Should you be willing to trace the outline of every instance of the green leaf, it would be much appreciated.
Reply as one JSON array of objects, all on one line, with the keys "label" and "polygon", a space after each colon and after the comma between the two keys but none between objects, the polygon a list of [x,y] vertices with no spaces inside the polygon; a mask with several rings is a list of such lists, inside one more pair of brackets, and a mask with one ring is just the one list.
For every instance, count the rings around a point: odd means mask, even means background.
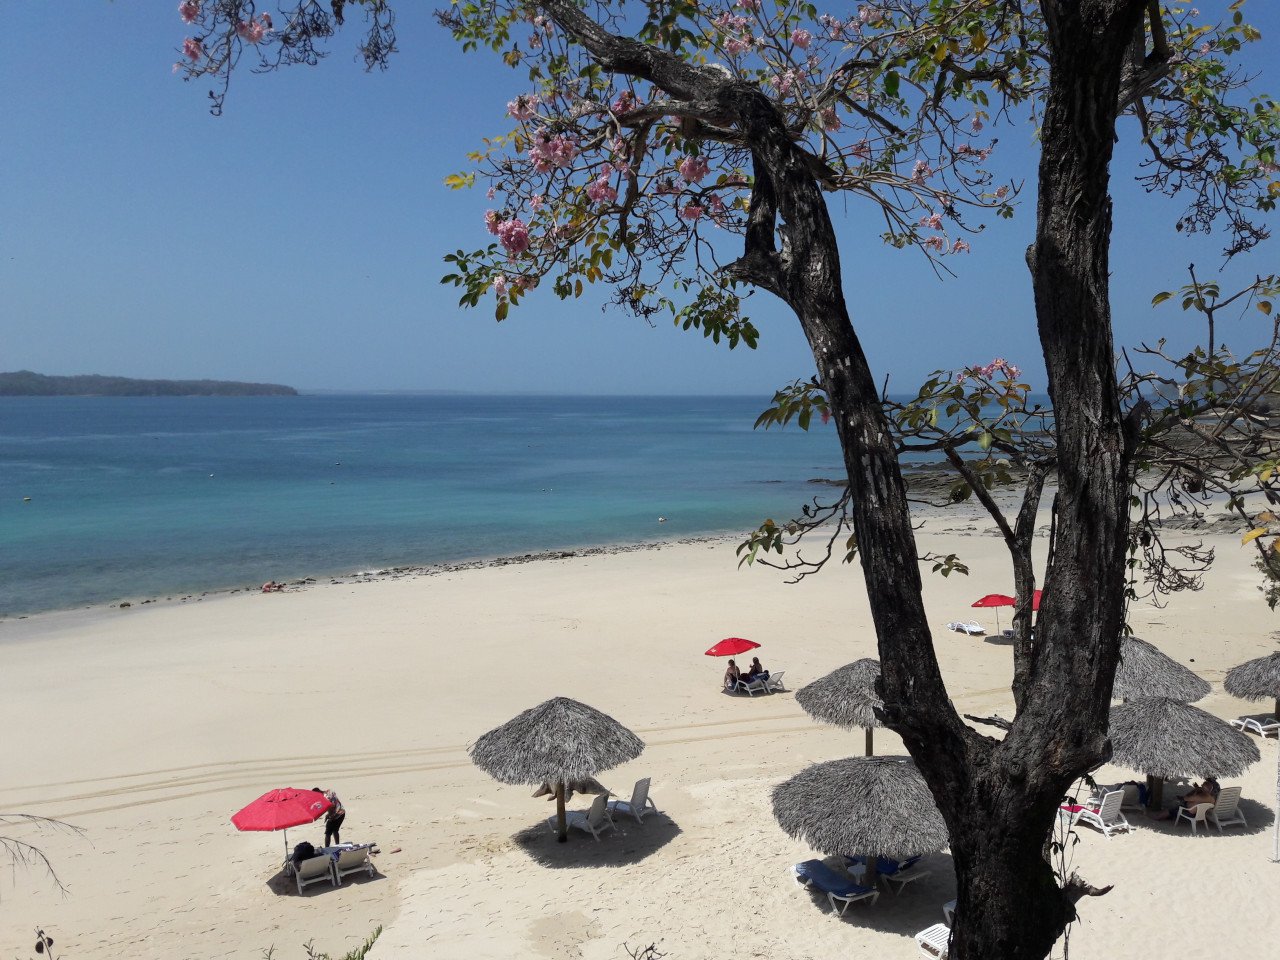
[{"label": "green leaf", "polygon": [[1173,295],[1173,291],[1164,291],[1159,293],[1158,293],[1153,297],[1151,303],[1153,307],[1170,299]]}]

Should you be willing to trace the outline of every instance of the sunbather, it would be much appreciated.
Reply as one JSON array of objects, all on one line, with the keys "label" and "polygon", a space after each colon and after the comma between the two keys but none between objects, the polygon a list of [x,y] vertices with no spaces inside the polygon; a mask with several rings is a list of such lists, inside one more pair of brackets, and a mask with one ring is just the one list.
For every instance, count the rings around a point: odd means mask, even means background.
[{"label": "sunbather", "polygon": [[735,689],[742,675],[734,660],[730,659],[727,666],[723,682],[724,688],[731,691]]},{"label": "sunbather", "polygon": [[1161,811],[1151,815],[1152,820],[1167,820],[1177,818],[1180,809],[1189,810],[1202,803],[1215,803],[1220,789],[1217,779],[1209,776],[1203,784],[1198,783],[1194,784],[1189,792],[1183,796],[1178,804],[1171,807],[1166,811]]},{"label": "sunbather", "polygon": [[768,679],[768,671],[763,668],[758,657],[753,657],[751,665],[748,671],[741,679],[746,682],[751,682],[757,679]]}]

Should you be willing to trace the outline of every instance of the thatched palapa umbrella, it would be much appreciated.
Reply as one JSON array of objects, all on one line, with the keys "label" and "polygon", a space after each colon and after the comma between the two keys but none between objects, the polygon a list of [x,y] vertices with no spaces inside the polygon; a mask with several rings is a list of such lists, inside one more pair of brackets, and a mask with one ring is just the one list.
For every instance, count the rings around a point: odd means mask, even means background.
[{"label": "thatched palapa umbrella", "polygon": [[[1248,661],[1231,669],[1225,677],[1224,688],[1234,696],[1249,700],[1259,700],[1274,698],[1274,719],[1280,722],[1280,653],[1273,653],[1267,656]],[[1275,822],[1273,860],[1280,862],[1280,753],[1277,757],[1277,811]]]},{"label": "thatched palapa umbrella", "polygon": [[1226,675],[1223,686],[1229,694],[1248,700],[1275,699],[1274,714],[1276,719],[1280,721],[1280,651],[1270,655],[1245,662],[1231,669]]},{"label": "thatched palapa umbrella", "polygon": [[816,764],[774,788],[772,795],[773,814],[784,831],[793,838],[802,840],[825,855],[862,855],[866,857],[865,885],[874,885],[877,855],[899,859],[940,850],[949,843],[948,831],[927,785],[912,760],[904,757],[855,757]]},{"label": "thatched palapa umbrella", "polygon": [[875,685],[882,669],[877,659],[865,658],[843,666],[798,690],[794,698],[807,713],[816,719],[846,729],[861,727],[866,729],[866,756],[873,756],[873,728],[884,726],[874,711],[883,704],[875,693]]},{"label": "thatched palapa umbrella", "polygon": [[567,840],[567,823],[565,813],[565,782],[589,779],[597,773],[620,765],[637,757],[644,750],[644,742],[610,716],[572,699],[556,697],[528,710],[480,737],[468,750],[475,765],[502,783],[534,785],[551,783],[556,785],[558,829],[560,842]]},{"label": "thatched palapa umbrella", "polygon": [[1125,700],[1152,697],[1161,697],[1187,702],[1199,700],[1210,692],[1210,684],[1183,665],[1174,660],[1147,641],[1134,637],[1127,637],[1121,640],[1120,655],[1113,688],[1113,697]]},{"label": "thatched palapa umbrella", "polygon": [[1130,700],[1110,710],[1110,737],[1113,748],[1113,761],[1148,775],[1148,808],[1161,807],[1163,781],[1168,778],[1236,776],[1261,757],[1256,745],[1247,737],[1220,719],[1192,705],[1165,697],[1150,697]]}]

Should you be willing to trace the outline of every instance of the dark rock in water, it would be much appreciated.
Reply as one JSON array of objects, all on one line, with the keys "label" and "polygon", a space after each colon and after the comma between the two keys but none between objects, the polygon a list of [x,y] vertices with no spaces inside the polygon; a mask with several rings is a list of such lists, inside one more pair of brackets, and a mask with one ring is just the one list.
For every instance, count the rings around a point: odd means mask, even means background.
[{"label": "dark rock in water", "polygon": [[125,601],[118,604],[121,609],[131,607],[132,603]]}]

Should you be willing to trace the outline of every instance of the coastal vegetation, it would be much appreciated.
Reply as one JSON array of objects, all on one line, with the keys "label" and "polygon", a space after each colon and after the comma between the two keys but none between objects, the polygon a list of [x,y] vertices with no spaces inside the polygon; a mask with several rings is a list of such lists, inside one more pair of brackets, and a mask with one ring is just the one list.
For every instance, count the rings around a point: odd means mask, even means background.
[{"label": "coastal vegetation", "polygon": [[[1204,491],[1202,475],[1151,460],[1167,417],[1186,431],[1231,407],[1225,398],[1274,374],[1275,325],[1234,360],[1214,340],[1189,358],[1152,347],[1153,374],[1118,360],[1110,323],[1111,165],[1117,136],[1136,137],[1147,154],[1138,178],[1149,191],[1189,200],[1177,228],[1184,233],[1226,226],[1226,257],[1243,254],[1263,239],[1277,193],[1275,142],[1280,112],[1267,96],[1248,94],[1236,57],[1261,35],[1243,19],[1243,0],[1199,9],[1144,0],[886,0],[838,17],[805,2],[739,0],[735,3],[475,0],[455,4],[438,18],[467,49],[493,51],[532,87],[506,105],[514,128],[472,156],[477,167],[449,178],[458,189],[486,180],[495,204],[485,222],[494,242],[447,258],[464,306],[492,300],[498,320],[543,285],[562,300],[580,297],[586,284],[608,283],[618,306],[646,318],[662,315],[727,345],[755,347],[760,335],[743,310],[748,289],[770,292],[793,312],[811,346],[817,374],[775,401],[779,419],[829,418],[839,436],[848,481],[849,555],[859,558],[878,638],[884,724],[902,737],[946,819],[959,890],[949,956],[1040,960],[1075,917],[1079,898],[1100,892],[1080,876],[1063,876],[1046,852],[1060,802],[1075,781],[1109,758],[1108,711],[1135,568],[1162,560],[1142,551],[1152,530],[1130,515],[1144,504],[1143,475],[1165,476],[1154,503]],[[941,273],[965,255],[983,220],[1013,217],[1018,182],[998,183],[987,162],[996,144],[981,132],[1004,123],[1035,124],[1039,156],[1035,237],[1026,255],[1053,410],[1020,409],[1029,389],[1005,358],[928,382],[911,405],[888,407],[853,326],[827,193],[844,192],[867,202],[886,243],[919,252]],[[1031,470],[1012,540],[1033,520],[1046,480],[1053,479],[1051,543],[1035,637],[1027,616],[1037,579],[1029,563],[1015,563],[1014,717],[1001,741],[966,726],[943,680],[922,597],[921,563],[899,457],[903,426],[916,431],[954,408],[970,420],[954,445],[940,444],[970,496],[1003,482],[994,459],[988,477],[963,464],[962,444],[1008,452],[1029,435],[1052,437]],[[278,28],[246,2],[191,2],[180,7],[193,32],[183,46],[187,76],[212,78],[214,112],[222,111],[230,73],[246,51],[264,67],[315,62],[349,6],[365,12],[364,60],[370,68],[385,66],[395,47],[391,2],[300,3]],[[1209,430],[1202,470],[1271,497],[1277,466],[1273,447],[1235,443]],[[1276,526],[1244,508],[1247,544],[1274,553]],[[1269,319],[1274,281],[1259,278],[1246,294]],[[1227,416],[1233,427],[1254,422],[1248,405]],[[1185,309],[1219,299],[1198,288]]]},{"label": "coastal vegetation", "polygon": [[211,380],[136,379],[116,376],[92,375],[52,376],[24,370],[0,373],[0,396],[221,396],[297,396],[296,388],[277,384]]}]

